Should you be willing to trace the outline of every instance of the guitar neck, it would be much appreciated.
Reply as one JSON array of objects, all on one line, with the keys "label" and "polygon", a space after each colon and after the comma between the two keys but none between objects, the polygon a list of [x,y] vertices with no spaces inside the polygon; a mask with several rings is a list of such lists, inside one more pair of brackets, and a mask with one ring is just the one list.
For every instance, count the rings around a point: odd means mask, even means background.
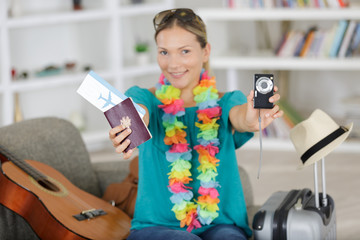
[{"label": "guitar neck", "polygon": [[47,179],[47,176],[46,176],[34,168],[26,162],[22,160],[16,159],[11,159],[10,161],[12,162],[26,173],[37,181],[43,180]]},{"label": "guitar neck", "polygon": [[25,161],[19,159],[12,154],[10,153],[1,146],[0,147],[0,153],[1,157],[0,157],[3,161],[4,158],[12,162],[21,169],[25,172],[30,176],[34,178],[36,181],[45,180],[47,179],[47,176],[46,176],[34,168]]}]

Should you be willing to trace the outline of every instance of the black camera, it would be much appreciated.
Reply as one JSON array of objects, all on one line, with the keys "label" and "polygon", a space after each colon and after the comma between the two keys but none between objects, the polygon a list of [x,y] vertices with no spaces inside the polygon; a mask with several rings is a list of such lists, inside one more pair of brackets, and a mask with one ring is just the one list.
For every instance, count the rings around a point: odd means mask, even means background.
[{"label": "black camera", "polygon": [[274,104],[269,102],[269,99],[272,95],[273,97],[274,81],[273,83],[274,78],[273,74],[255,74],[254,77],[254,108],[261,109],[259,108],[269,109],[273,108]]}]

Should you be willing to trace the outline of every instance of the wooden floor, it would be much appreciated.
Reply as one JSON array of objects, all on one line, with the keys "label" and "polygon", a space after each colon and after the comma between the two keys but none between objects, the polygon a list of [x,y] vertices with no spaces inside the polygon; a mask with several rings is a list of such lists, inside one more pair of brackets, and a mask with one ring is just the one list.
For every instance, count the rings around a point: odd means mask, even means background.
[{"label": "wooden floor", "polygon": [[[356,153],[341,153],[333,152],[325,158],[326,172],[326,186],[327,194],[333,197],[336,206],[337,234],[337,239],[344,240],[360,239],[360,154]],[[243,166],[249,173],[254,191],[255,199],[255,203],[259,205],[263,204],[272,193],[281,190],[286,190],[306,188],[314,189],[314,174],[312,165],[302,170],[295,170],[300,162],[294,151],[284,152],[267,151],[263,153],[263,161],[260,179],[257,179],[257,175],[259,158],[259,151],[241,149],[237,152],[239,164]],[[319,171],[319,190],[321,193],[321,175]],[[321,164],[318,164],[320,171]]]}]

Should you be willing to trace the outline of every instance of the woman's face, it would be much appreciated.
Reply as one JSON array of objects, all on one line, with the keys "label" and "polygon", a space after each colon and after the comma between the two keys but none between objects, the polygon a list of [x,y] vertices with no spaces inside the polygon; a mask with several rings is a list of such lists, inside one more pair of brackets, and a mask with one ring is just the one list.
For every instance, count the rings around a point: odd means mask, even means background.
[{"label": "woman's face", "polygon": [[158,33],[156,38],[158,54],[157,55],[157,60],[163,74],[170,82],[173,86],[182,90],[187,89],[192,90],[198,83],[201,71],[204,63],[207,62],[210,54],[210,46],[208,43],[205,48],[201,48],[200,44],[197,39],[196,35],[178,26],[175,26],[171,28],[165,29]]}]

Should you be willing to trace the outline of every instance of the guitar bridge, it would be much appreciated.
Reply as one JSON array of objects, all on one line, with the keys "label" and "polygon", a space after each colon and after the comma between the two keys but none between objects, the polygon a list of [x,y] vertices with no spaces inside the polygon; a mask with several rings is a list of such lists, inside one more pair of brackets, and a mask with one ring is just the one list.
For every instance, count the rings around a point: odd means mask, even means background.
[{"label": "guitar bridge", "polygon": [[79,221],[85,220],[87,219],[89,220],[96,217],[107,214],[106,212],[101,209],[90,209],[80,212],[82,213],[72,216]]}]

